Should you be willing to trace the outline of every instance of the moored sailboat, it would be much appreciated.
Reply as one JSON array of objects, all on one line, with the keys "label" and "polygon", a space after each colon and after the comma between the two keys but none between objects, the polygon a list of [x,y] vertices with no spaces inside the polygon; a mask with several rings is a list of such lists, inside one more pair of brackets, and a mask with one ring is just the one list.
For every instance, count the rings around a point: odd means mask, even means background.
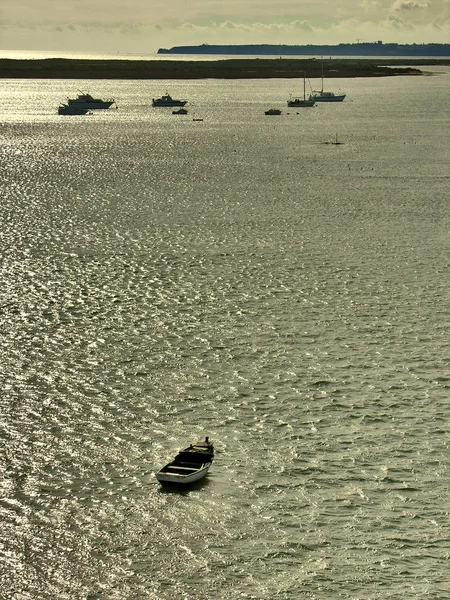
[{"label": "moored sailboat", "polygon": [[299,107],[313,107],[315,104],[315,100],[310,98],[306,99],[306,75],[304,72],[303,77],[303,84],[304,82],[303,89],[303,99],[298,98],[292,99],[287,102],[288,107],[296,108]]},{"label": "moored sailboat", "polygon": [[342,102],[346,96],[346,94],[341,94],[337,95],[332,92],[324,91],[324,87],[323,62],[323,56],[321,59],[321,90],[313,90],[309,97],[309,98],[317,102]]}]

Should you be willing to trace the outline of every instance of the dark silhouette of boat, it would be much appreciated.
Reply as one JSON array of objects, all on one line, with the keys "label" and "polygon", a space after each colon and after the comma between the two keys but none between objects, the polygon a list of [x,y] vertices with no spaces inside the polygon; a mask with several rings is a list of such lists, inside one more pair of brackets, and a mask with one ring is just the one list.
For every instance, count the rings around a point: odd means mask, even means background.
[{"label": "dark silhouette of boat", "polygon": [[303,78],[304,88],[303,99],[298,98],[292,99],[287,102],[288,107],[294,108],[307,107],[313,107],[315,104],[315,100],[310,98],[306,99],[306,76],[305,72]]},{"label": "dark silhouette of boat", "polygon": [[182,107],[186,105],[187,100],[181,100],[173,99],[168,93],[157,99],[152,98],[152,107]]},{"label": "dark silhouette of boat", "polygon": [[63,104],[58,107],[58,114],[61,115],[81,115],[92,114],[89,109],[74,105]]},{"label": "dark silhouette of boat", "polygon": [[212,463],[214,456],[214,447],[207,436],[204,442],[198,442],[193,444],[178,453],[174,459],[154,474],[158,481],[162,484],[173,484],[184,485],[193,483],[200,480],[206,476]]},{"label": "dark silhouette of boat", "polygon": [[90,94],[81,92],[76,98],[72,99],[68,99],[67,104],[70,106],[81,108],[85,108],[91,110],[108,109],[111,105],[115,103],[114,99],[103,100],[101,99],[92,97]]}]

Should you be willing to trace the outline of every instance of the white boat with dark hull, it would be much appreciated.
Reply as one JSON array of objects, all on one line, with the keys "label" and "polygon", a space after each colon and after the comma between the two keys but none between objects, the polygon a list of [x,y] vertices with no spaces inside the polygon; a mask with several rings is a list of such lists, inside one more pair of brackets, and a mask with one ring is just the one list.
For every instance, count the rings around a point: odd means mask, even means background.
[{"label": "white boat with dark hull", "polygon": [[193,483],[200,480],[206,476],[212,463],[214,456],[214,447],[207,436],[204,442],[198,442],[180,451],[173,460],[160,469],[155,475],[158,481],[163,485],[167,484],[184,485]]},{"label": "white boat with dark hull", "polygon": [[310,99],[312,99],[316,102],[342,102],[345,98],[347,94],[337,95],[336,96],[333,92],[329,92],[321,90],[319,91],[313,91],[311,95],[310,94]]},{"label": "white boat with dark hull", "polygon": [[316,102],[342,102],[345,98],[347,94],[341,94],[337,95],[332,92],[324,91],[324,87],[323,64],[323,57],[322,57],[321,80],[321,90],[313,90],[308,99],[312,99]]},{"label": "white boat with dark hull", "polygon": [[181,100],[173,99],[168,93],[157,99],[153,98],[152,101],[152,107],[182,107],[187,104],[187,100]]},{"label": "white boat with dark hull", "polygon": [[68,99],[67,104],[70,106],[91,110],[107,109],[114,104],[115,104],[115,100],[113,99],[104,100],[92,97],[90,94],[80,92],[80,93],[77,97],[72,99]]}]

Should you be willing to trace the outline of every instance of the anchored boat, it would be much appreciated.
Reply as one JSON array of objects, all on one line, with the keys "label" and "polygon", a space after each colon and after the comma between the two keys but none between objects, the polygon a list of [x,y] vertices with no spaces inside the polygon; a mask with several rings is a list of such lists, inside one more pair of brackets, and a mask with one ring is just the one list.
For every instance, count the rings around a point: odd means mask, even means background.
[{"label": "anchored boat", "polygon": [[341,94],[337,95],[332,92],[324,91],[324,87],[323,64],[323,58],[322,56],[321,73],[321,90],[315,91],[313,90],[309,98],[317,102],[342,102],[345,98],[347,94]]},{"label": "anchored boat", "polygon": [[311,98],[306,99],[306,74],[304,73],[303,79],[304,87],[303,99],[298,98],[292,99],[287,102],[288,107],[296,108],[299,107],[311,107],[315,106],[315,100]]},{"label": "anchored boat", "polygon": [[90,110],[107,109],[116,102],[112,99],[104,100],[92,97],[89,93],[80,93],[77,97],[72,99],[68,99],[67,104],[71,106]]},{"label": "anchored boat", "polygon": [[204,442],[197,442],[180,451],[173,460],[160,469],[155,475],[158,481],[162,484],[175,484],[186,485],[198,481],[206,476],[212,463],[214,456],[214,447],[207,436]]},{"label": "anchored boat", "polygon": [[168,93],[160,98],[156,99],[152,98],[152,107],[182,107],[186,105],[187,100],[181,100],[173,99]]},{"label": "anchored boat", "polygon": [[92,114],[88,108],[83,108],[78,106],[63,104],[58,107],[58,114],[61,115],[81,115]]}]

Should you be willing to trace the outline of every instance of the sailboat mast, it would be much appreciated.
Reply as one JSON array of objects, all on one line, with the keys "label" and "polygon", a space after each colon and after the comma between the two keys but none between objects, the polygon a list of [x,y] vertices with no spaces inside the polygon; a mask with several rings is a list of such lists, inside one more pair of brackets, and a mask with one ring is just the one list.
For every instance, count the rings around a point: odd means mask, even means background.
[{"label": "sailboat mast", "polygon": [[323,54],[321,57],[321,94],[323,94],[323,87],[324,89],[323,82]]}]

